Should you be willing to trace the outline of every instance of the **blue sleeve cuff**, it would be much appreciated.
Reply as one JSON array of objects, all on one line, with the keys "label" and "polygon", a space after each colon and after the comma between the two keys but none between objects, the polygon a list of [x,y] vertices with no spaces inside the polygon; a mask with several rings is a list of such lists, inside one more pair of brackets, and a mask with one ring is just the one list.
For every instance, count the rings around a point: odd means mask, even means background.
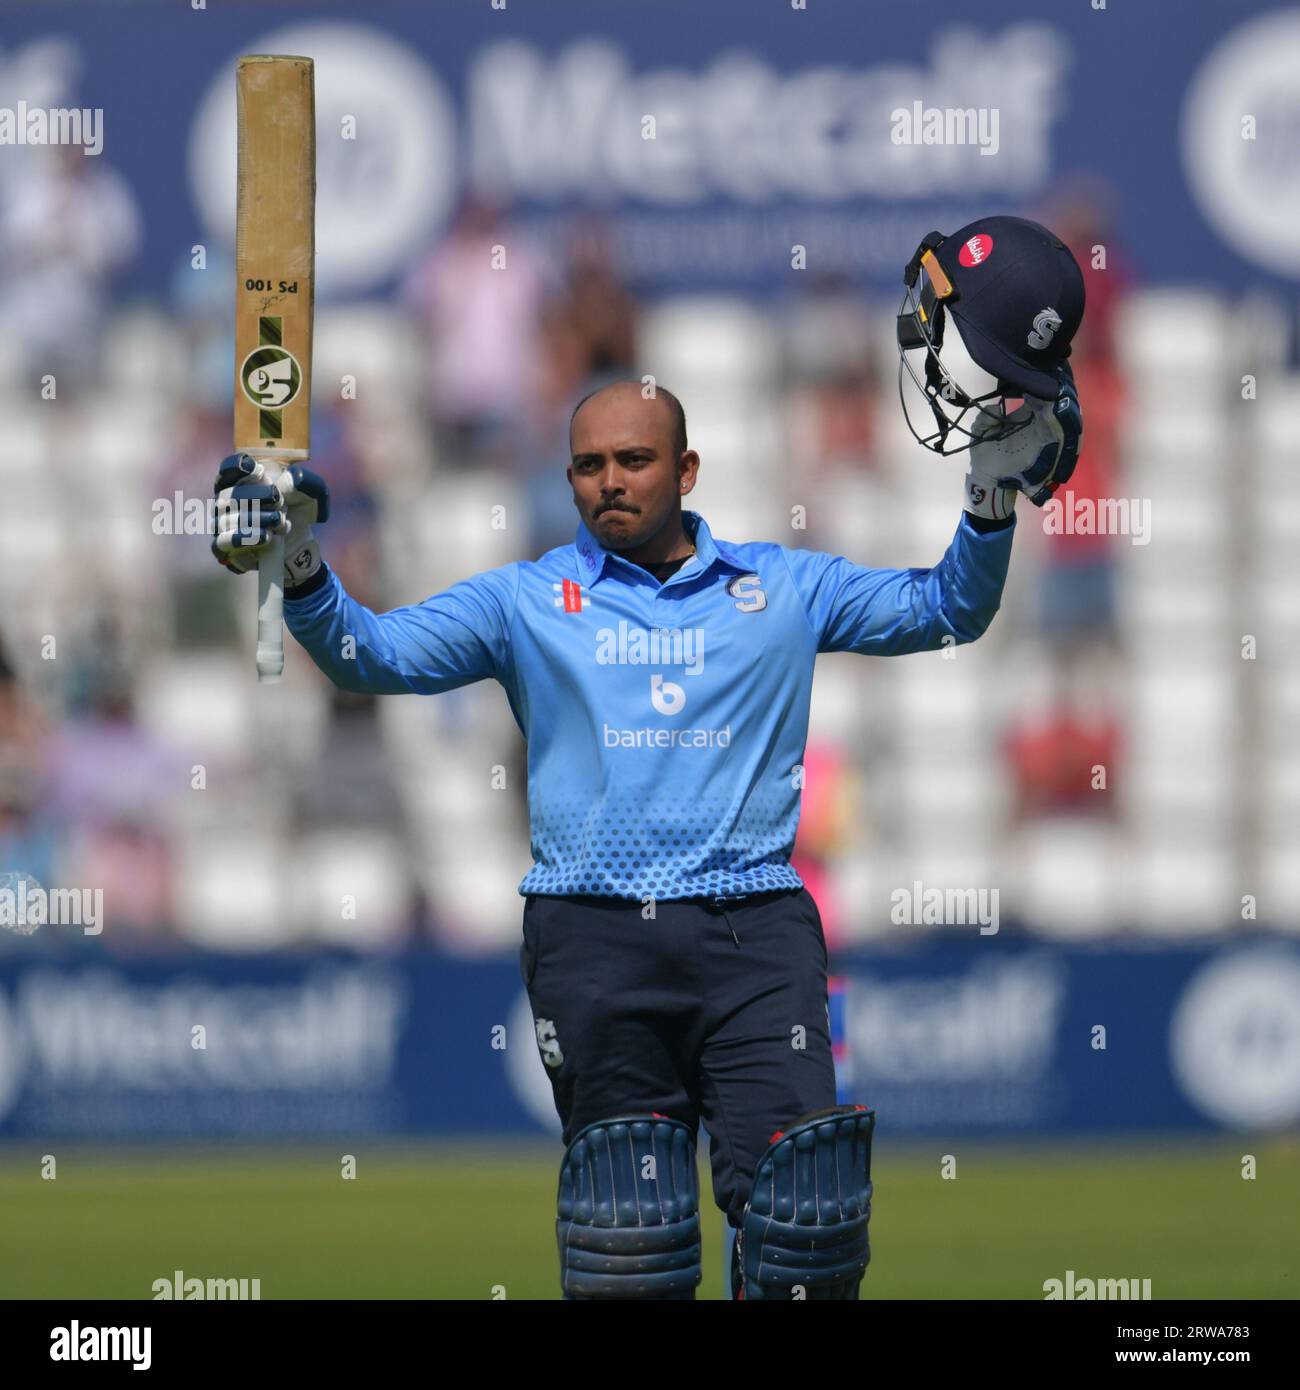
[{"label": "blue sleeve cuff", "polygon": [[964,512],[965,519],[978,534],[986,534],[1011,528],[1015,522],[1014,512],[1006,518],[997,519],[981,517],[969,512]]}]

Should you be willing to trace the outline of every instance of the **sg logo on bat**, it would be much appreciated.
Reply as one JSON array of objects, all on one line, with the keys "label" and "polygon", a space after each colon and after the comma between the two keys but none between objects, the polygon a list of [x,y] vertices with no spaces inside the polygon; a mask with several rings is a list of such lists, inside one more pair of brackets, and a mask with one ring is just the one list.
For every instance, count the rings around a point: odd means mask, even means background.
[{"label": "sg logo on bat", "polygon": [[261,346],[251,351],[244,360],[240,372],[241,386],[246,397],[261,409],[278,410],[292,402],[298,396],[302,381],[302,372],[294,355],[283,348],[274,346]]}]

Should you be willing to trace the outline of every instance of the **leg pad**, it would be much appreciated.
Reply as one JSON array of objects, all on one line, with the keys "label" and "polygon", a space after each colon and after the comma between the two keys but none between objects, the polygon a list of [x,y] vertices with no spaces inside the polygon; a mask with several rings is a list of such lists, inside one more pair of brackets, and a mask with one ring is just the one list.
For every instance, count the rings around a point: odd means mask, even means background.
[{"label": "leg pad", "polygon": [[568,1299],[692,1299],[701,1278],[701,1247],[695,1134],[686,1124],[660,1115],[637,1114],[604,1120],[585,1127],[567,1148],[561,1167],[557,1204],[557,1229],[563,1293]]},{"label": "leg pad", "polygon": [[857,1299],[859,1285],[870,1259],[868,1228],[871,1207],[870,1148],[876,1113],[862,1106],[839,1106],[811,1114],[777,1135],[759,1161],[737,1240],[737,1252],[733,1266],[733,1288],[743,1299]]}]

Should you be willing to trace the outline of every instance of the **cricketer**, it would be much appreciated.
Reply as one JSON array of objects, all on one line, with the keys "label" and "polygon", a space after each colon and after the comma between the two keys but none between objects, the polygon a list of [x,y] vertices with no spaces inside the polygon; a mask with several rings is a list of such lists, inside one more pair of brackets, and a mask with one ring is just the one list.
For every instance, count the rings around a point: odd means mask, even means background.
[{"label": "cricketer", "polygon": [[[977,640],[1000,608],[1021,492],[1040,507],[1073,473],[1083,426],[1068,356],[1085,307],[1081,272],[1068,248],[1044,227],[1015,217],[989,216],[947,236],[930,232],[907,265],[897,328],[900,381],[909,373],[934,419],[912,433],[935,453],[970,452],[963,511],[948,549],[930,570],[861,567],[839,556],[762,541],[722,541],[684,501],[700,475],[681,403],[667,388],[619,381],[579,401],[571,417],[568,480],[579,519],[574,543],[470,577],[421,602],[378,615],[351,599],[324,561],[312,527],[329,516],[325,480],[297,463],[287,492],[261,480],[246,454],[220,465],[214,554],[232,570],[251,570],[272,537],[284,537],[285,625],[338,687],[377,694],[435,694],[491,677],[501,683],[527,744],[532,867],[523,879],[521,969],[566,1145],[558,1184],[557,1233],[562,1294],[570,1300],[693,1298],[702,1273],[695,1149],[700,1123],[708,1130],[714,1199],[735,1231],[730,1291],[742,1299],[857,1299],[869,1258],[871,1109],[837,1105],[827,1005],[827,949],[817,906],[791,866],[815,657],[825,651],[888,657]],[[954,380],[941,355],[948,314],[972,358],[998,385],[974,396]]]}]

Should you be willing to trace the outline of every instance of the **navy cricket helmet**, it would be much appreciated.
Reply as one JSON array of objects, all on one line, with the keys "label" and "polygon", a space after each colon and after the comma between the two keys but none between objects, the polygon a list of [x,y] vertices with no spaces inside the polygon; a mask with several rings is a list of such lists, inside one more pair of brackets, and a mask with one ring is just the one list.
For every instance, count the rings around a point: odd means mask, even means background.
[{"label": "navy cricket helmet", "polygon": [[[920,443],[940,454],[961,452],[977,440],[973,430],[980,410],[1006,417],[1006,398],[1030,396],[1053,401],[1061,391],[1060,374],[1083,316],[1085,292],[1082,273],[1070,249],[1048,229],[1035,222],[1011,216],[993,216],[974,221],[948,237],[937,231],[926,235],[904,271],[905,291],[897,320],[900,397],[909,428]],[[996,381],[996,389],[977,395],[966,392],[954,379],[941,357],[946,314],[951,314],[970,358]],[[919,430],[912,420],[904,387],[904,370],[926,398],[937,428]],[[1028,418],[979,435],[984,439],[1004,438],[1029,424]],[[924,374],[919,375],[908,355],[912,350],[925,352]],[[952,432],[963,440],[952,448],[945,447]],[[977,413],[969,428],[965,418],[972,409]]]}]

